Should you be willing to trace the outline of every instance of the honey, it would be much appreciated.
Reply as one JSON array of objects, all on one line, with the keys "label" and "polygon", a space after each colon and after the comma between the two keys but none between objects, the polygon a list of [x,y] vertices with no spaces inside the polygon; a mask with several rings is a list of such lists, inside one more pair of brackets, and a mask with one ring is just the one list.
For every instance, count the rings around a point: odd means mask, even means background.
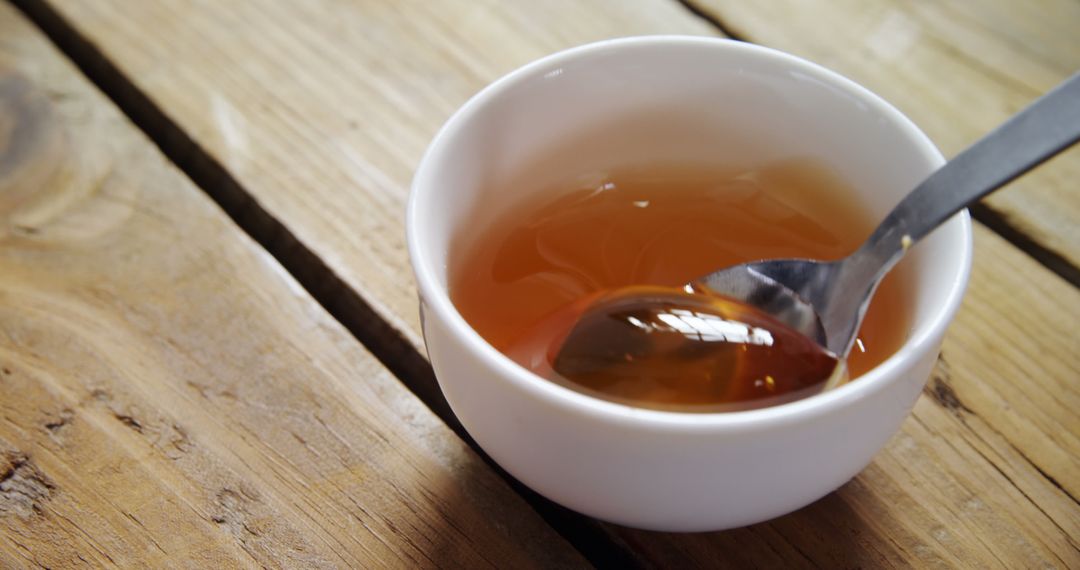
[{"label": "honey", "polygon": [[[723,299],[685,294],[683,286],[719,268],[756,259],[794,257],[837,259],[853,251],[872,230],[873,220],[855,199],[855,192],[823,166],[806,160],[794,160],[733,172],[699,164],[642,165],[589,173],[527,195],[533,196],[454,246],[450,294],[461,315],[494,347],[541,376],[592,395],[643,407],[691,411],[726,411],[773,405],[819,392],[837,363],[811,342],[763,315]],[[872,302],[845,367],[853,379],[883,361],[904,342],[909,325],[902,266],[885,278]],[[695,323],[704,319],[724,330],[771,336],[772,345],[681,334],[677,320],[684,317]],[[592,318],[588,309],[598,302],[607,303],[606,318]]]}]

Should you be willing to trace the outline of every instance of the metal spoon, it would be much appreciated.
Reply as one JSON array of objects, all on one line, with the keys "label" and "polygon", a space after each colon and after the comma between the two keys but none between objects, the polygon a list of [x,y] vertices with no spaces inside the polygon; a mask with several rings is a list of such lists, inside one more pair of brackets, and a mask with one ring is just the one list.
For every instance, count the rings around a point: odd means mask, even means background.
[{"label": "metal spoon", "polygon": [[911,246],[965,207],[1004,185],[1075,143],[1080,137],[1080,76],[1079,72],[1036,101],[930,175],[899,203],[858,250],[844,259],[830,262],[800,259],[763,260],[726,268],[708,275],[689,286],[704,288],[761,309],[811,338],[842,359],[849,353],[872,296],[881,280],[899,261]]}]

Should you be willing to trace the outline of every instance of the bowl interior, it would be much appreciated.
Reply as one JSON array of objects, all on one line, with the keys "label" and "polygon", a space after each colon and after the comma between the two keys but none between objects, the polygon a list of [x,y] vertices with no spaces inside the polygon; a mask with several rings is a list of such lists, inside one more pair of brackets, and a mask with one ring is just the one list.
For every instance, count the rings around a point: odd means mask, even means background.
[{"label": "bowl interior", "polygon": [[[640,161],[710,161],[722,166],[742,167],[793,158],[810,158],[825,164],[857,190],[862,207],[875,220],[881,219],[909,190],[943,161],[937,150],[912,123],[873,94],[832,72],[785,54],[750,45],[714,39],[657,37],[605,42],[563,52],[535,62],[498,81],[469,101],[446,125],[431,146],[415,179],[409,214],[409,238],[421,293],[428,304],[463,334],[475,337],[469,344],[495,358],[503,358],[466,324],[447,296],[448,266],[457,251],[494,219],[522,201],[525,192],[545,187],[571,172],[594,171]],[[971,242],[966,220],[958,218],[917,245],[904,262],[911,277],[912,330],[908,345],[945,324],[960,299]],[[891,360],[905,357],[905,346]],[[874,370],[859,382],[873,381]]]}]

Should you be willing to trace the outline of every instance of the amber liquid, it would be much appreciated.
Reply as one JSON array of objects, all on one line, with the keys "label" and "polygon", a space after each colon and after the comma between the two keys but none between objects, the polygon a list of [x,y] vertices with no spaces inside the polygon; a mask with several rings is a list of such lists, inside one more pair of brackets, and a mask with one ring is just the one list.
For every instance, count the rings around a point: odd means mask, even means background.
[{"label": "amber liquid", "polygon": [[[600,328],[579,337],[573,349],[629,355],[640,362],[580,375],[563,363],[564,375],[555,366],[578,318],[593,299],[624,287],[646,285],[666,287],[676,295],[682,286],[716,269],[757,259],[792,257],[836,259],[851,253],[868,235],[874,223],[854,199],[855,192],[819,165],[805,161],[790,161],[741,172],[721,171],[706,165],[654,165],[624,168],[575,178],[588,183],[572,182],[529,195],[540,197],[521,204],[456,247],[451,268],[451,297],[462,315],[489,343],[527,368],[551,380],[597,396],[644,407],[696,411],[718,411],[771,405],[815,393],[824,385],[826,363],[808,350],[801,353],[810,375],[780,386],[776,379],[800,375],[770,374],[770,367],[780,363],[776,353],[744,345],[740,359],[673,345],[658,358],[637,358],[621,344],[629,341]],[[902,266],[887,277],[875,295],[846,365],[853,379],[883,361],[904,343],[909,325]],[[711,306],[704,301],[666,299],[671,308],[717,314],[736,309]],[[756,370],[747,387],[726,382],[735,370]],[[635,309],[656,316],[645,304]],[[786,336],[789,348],[798,341]]]}]

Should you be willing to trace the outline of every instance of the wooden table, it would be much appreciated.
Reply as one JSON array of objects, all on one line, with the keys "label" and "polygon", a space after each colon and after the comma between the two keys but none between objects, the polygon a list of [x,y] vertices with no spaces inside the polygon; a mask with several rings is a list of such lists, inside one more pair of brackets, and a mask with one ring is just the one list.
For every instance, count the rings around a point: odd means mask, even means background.
[{"label": "wooden table", "polygon": [[515,483],[474,446],[447,410],[424,356],[402,225],[410,175],[434,131],[466,98],[497,76],[551,51],[607,37],[661,33],[726,35],[783,49],[828,65],[879,92],[906,112],[950,155],[1080,67],[1080,4],[1073,0],[903,2],[896,0],[613,0],[591,1],[360,0],[264,1],[0,0],[0,567],[285,567],[478,566],[1080,567],[1080,188],[1080,151],[1074,149],[975,208],[976,259],[967,298],[948,335],[940,361],[911,417],[870,467],[835,493],[796,513],[748,528],[709,534],[658,534],[609,525],[563,510]]}]

